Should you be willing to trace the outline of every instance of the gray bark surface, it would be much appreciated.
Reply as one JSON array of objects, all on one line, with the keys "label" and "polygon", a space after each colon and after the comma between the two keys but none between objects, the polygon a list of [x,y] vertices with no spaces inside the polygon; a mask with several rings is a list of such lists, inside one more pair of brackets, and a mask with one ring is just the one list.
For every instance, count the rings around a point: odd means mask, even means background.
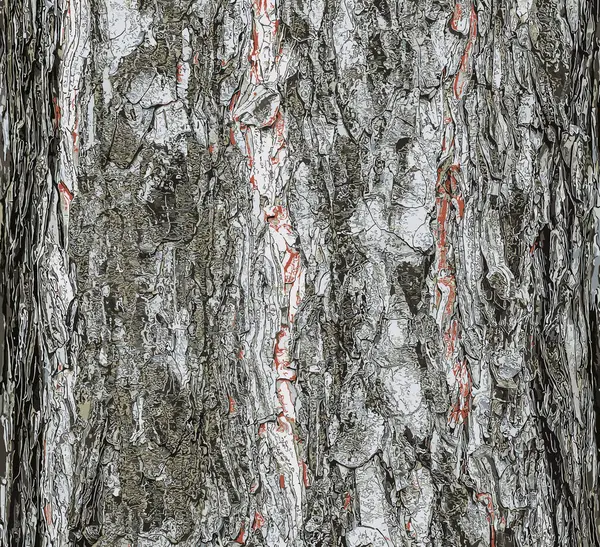
[{"label": "gray bark surface", "polygon": [[598,4],[595,0],[474,2],[327,0],[188,1],[70,0],[61,2],[1,3],[0,111],[2,115],[0,298],[1,377],[0,464],[0,528],[2,545],[105,546],[392,546],[589,547],[600,544],[598,485],[598,282],[600,259],[598,184]]},{"label": "gray bark surface", "polygon": [[[42,263],[45,257],[44,234],[52,222],[52,209],[56,207],[54,179],[58,170],[56,152],[58,144],[53,125],[53,103],[58,91],[58,60],[56,54],[60,25],[58,9],[53,3],[28,4],[0,2],[0,170],[0,499],[0,545],[40,545],[46,532],[43,521],[44,425],[47,418],[45,385],[50,381],[49,356],[53,344],[48,325],[46,279]],[[67,325],[57,326],[64,331]]]}]

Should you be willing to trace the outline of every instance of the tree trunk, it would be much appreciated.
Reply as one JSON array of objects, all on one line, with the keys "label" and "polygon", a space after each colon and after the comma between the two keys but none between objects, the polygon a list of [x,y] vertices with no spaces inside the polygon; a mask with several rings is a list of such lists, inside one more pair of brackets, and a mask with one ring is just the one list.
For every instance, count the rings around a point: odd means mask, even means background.
[{"label": "tree trunk", "polygon": [[308,0],[154,0],[36,0],[1,4],[0,109],[2,114],[1,315],[0,525],[3,545],[90,546],[486,546],[496,547],[591,546],[600,544],[597,453],[599,265],[598,4],[595,0],[475,3]]}]

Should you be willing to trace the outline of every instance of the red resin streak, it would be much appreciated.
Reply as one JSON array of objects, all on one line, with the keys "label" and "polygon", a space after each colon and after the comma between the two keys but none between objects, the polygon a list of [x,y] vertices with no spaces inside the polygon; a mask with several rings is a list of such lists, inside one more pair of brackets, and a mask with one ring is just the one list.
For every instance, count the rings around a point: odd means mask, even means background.
[{"label": "red resin streak", "polygon": [[469,21],[470,25],[469,38],[460,62],[459,69],[455,77],[453,85],[454,94],[456,99],[462,99],[464,88],[468,80],[468,75],[467,73],[469,69],[471,51],[474,47],[477,35],[477,15],[473,4],[471,4],[470,16]]},{"label": "red resin streak", "polygon": [[44,508],[44,514],[46,522],[50,525],[52,524],[51,507],[49,503],[47,503]]},{"label": "red resin streak", "polygon": [[[450,250],[449,240],[450,212],[454,209],[457,222],[464,217],[464,200],[461,195],[456,175],[461,171],[459,165],[454,164],[445,170],[441,167],[438,171],[438,181],[436,187],[436,201],[437,223],[436,237],[437,241],[436,282],[436,307],[442,306],[442,296],[446,294],[446,299],[442,313],[441,322],[444,329],[443,336],[446,359],[454,359],[460,337],[459,322],[453,318],[456,299],[456,280],[453,266],[449,264],[448,258]],[[465,421],[470,411],[471,399],[472,381],[466,360],[457,360],[453,367],[453,373],[459,385],[458,400],[452,409],[448,418],[448,424],[453,427]],[[452,119],[446,116],[445,123],[452,123]],[[442,146],[445,153],[446,141],[444,137]],[[454,148],[454,138],[449,147]]]},{"label": "red resin streak", "polygon": [[458,31],[458,24],[460,20],[462,13],[462,8],[460,4],[456,4],[452,20],[451,21],[451,28],[456,31]]},{"label": "red resin streak", "polygon": [[484,493],[478,493],[476,497],[477,501],[485,502],[488,515],[487,519],[490,524],[490,547],[495,547],[495,522],[494,524],[495,517],[492,497],[490,493],[484,492]]},{"label": "red resin streak", "polygon": [[248,59],[251,64],[251,68],[250,72],[251,78],[255,83],[259,83],[261,80],[259,72],[259,67],[260,63],[259,56],[260,45],[258,32],[256,27],[254,24],[253,29],[252,39],[253,43],[253,49]]},{"label": "red resin streak", "polygon": [[449,328],[444,334],[444,339],[446,350],[446,357],[449,358],[454,354],[456,341],[457,341],[458,329],[458,321],[452,320]]},{"label": "red resin streak", "polygon": [[348,510],[350,506],[351,502],[351,497],[348,491],[347,493],[346,491],[345,496],[343,508],[344,510]]},{"label": "red resin streak", "polygon": [[65,184],[61,181],[58,185],[59,192],[60,192],[66,197],[69,202],[72,201],[73,197],[74,197]]},{"label": "red resin streak", "polygon": [[290,364],[288,358],[287,353],[287,349],[283,347],[282,338],[288,335],[289,329],[285,324],[281,329],[276,336],[275,346],[274,351],[274,363],[277,370],[288,368]]},{"label": "red resin streak", "polygon": [[471,398],[472,380],[470,373],[468,369],[466,360],[463,359],[462,361],[458,361],[453,368],[453,372],[459,384],[459,395],[458,400],[451,413],[449,419],[449,424],[453,425],[457,425],[467,419],[470,409]]},{"label": "red resin streak", "polygon": [[293,410],[288,403],[287,398],[289,395],[291,400],[289,380],[280,378],[281,379],[276,380],[277,396],[279,401],[282,408],[282,415],[285,419],[288,424],[295,421],[293,414]]},{"label": "red resin streak", "polygon": [[533,256],[536,249],[538,248],[539,244],[537,241],[530,247],[530,255]]},{"label": "red resin streak", "polygon": [[274,126],[275,136],[276,136],[275,143],[276,149],[275,153],[271,158],[272,164],[277,164],[279,161],[279,152],[285,147],[284,132],[285,127],[284,124],[284,118],[278,110]]},{"label": "red resin streak", "polygon": [[293,284],[299,275],[300,271],[301,264],[300,260],[300,256],[298,252],[288,247],[287,254],[286,252],[287,259],[284,265],[284,280],[286,284]]},{"label": "red resin streak", "polygon": [[243,544],[245,543],[244,539],[245,531],[245,526],[244,522],[242,522],[239,533],[236,539],[235,538],[235,542],[239,544]]},{"label": "red resin streak", "polygon": [[[444,310],[444,319],[447,320],[452,316],[454,309],[454,304],[456,297],[456,285],[455,278],[452,274],[447,276],[441,277],[438,278],[438,284],[440,284],[447,288],[449,292]],[[451,335],[451,331],[449,334]]]},{"label": "red resin streak", "polygon": [[301,463],[303,481],[305,488],[309,488],[308,468],[305,462],[303,460]]},{"label": "red resin streak", "polygon": [[259,16],[263,14],[266,14],[267,8],[267,1],[265,0],[258,0],[254,2],[253,1],[253,6],[256,13]]},{"label": "red resin streak", "polygon": [[273,124],[276,120],[279,113],[279,109],[277,107],[277,109],[273,115],[266,121],[263,127],[269,127],[273,125]]},{"label": "red resin streak", "polygon": [[252,528],[254,530],[256,530],[260,528],[265,524],[265,520],[261,513],[257,512],[255,512],[254,521]]},{"label": "red resin streak", "polygon": [[58,128],[60,122],[61,116],[61,109],[59,105],[58,106],[58,101],[56,97],[53,98],[54,108],[54,112],[55,118],[54,122],[55,128]]},{"label": "red resin streak", "polygon": [[277,425],[278,423],[277,431],[284,434],[293,435],[293,429],[291,424],[289,420],[284,416],[283,412],[280,412],[277,418]]},{"label": "red resin streak", "polygon": [[240,93],[239,91],[235,93],[234,94],[231,99],[229,107],[229,111],[232,112],[239,97]]},{"label": "red resin streak", "polygon": [[[273,352],[273,365],[277,373],[276,386],[276,393],[279,403],[279,412],[277,418],[277,433],[288,435],[296,442],[301,442],[294,433],[293,427],[294,417],[292,382],[296,380],[295,370],[291,368],[290,345],[290,334],[293,318],[289,313],[275,338]],[[297,300],[300,293],[295,284],[300,282],[302,267],[299,252],[291,246],[294,234],[286,208],[281,205],[274,205],[265,210],[264,220],[274,233],[274,240],[282,256],[282,280],[289,307],[292,290],[296,290]],[[262,75],[270,72],[272,67],[262,65],[271,62],[269,56],[263,56],[263,35],[270,45],[270,33],[277,35],[279,28],[279,20],[270,20],[276,5],[269,0],[253,0],[252,5],[254,14],[251,35],[252,46],[248,58],[250,65],[249,76],[252,83],[257,84],[262,81]],[[245,144],[248,168],[250,172],[249,181],[253,190],[261,192],[263,182],[258,180],[255,169],[254,146],[252,129],[239,122],[239,117],[232,115],[241,92],[237,92],[232,98],[229,107],[234,122],[238,122]],[[271,165],[278,165],[281,159],[280,152],[285,146],[285,125],[282,113],[278,110],[263,124],[263,129],[272,127],[273,145],[269,155]],[[309,487],[308,467],[304,461],[300,461],[301,479],[305,489]],[[264,525],[265,518],[257,512],[254,518],[253,530],[257,529]],[[257,433],[262,438],[267,432],[267,424],[261,424]],[[282,490],[286,488],[286,480],[284,474],[279,474],[279,485]],[[230,144],[236,144],[234,129],[230,128]],[[273,62],[278,63],[282,52],[281,47]],[[238,539],[244,539],[241,531]],[[285,249],[281,241],[282,237],[285,243]]]},{"label": "red resin streak", "polygon": [[247,163],[249,169],[252,169],[254,165],[253,148],[251,140],[250,132],[249,131],[245,131],[244,135],[245,139],[247,157],[248,157]]}]

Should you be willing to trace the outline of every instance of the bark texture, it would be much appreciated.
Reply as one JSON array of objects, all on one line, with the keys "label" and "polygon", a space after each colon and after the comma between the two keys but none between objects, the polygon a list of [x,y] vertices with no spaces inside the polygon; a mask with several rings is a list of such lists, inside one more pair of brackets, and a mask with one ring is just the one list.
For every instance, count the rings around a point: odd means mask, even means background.
[{"label": "bark texture", "polygon": [[87,546],[390,546],[590,547],[600,544],[598,484],[598,284],[600,261],[598,125],[599,25],[597,0],[406,1],[374,0],[71,0],[18,2],[1,4],[0,111],[2,115],[0,299],[1,374],[0,519],[2,545]]},{"label": "bark texture", "polygon": [[58,172],[57,154],[58,142],[54,124],[53,105],[58,93],[58,66],[57,49],[60,27],[60,10],[54,2],[0,3],[0,199],[0,400],[0,545],[41,545],[47,531],[43,518],[44,496],[43,481],[48,471],[44,467],[44,428],[51,414],[47,406],[47,389],[50,384],[56,337],[66,332],[67,326],[53,299],[52,290],[56,280],[48,267],[51,260],[56,261],[62,242],[56,223],[57,203],[56,183]]}]

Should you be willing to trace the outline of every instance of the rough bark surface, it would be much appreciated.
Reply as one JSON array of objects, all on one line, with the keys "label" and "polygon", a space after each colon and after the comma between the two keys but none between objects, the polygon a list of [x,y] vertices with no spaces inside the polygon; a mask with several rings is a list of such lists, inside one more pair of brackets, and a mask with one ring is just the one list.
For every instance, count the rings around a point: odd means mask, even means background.
[{"label": "rough bark surface", "polygon": [[1,226],[0,360],[0,528],[2,545],[87,546],[394,546],[589,547],[600,544],[598,484],[598,284],[600,261],[598,125],[599,25],[597,0],[406,1],[374,0],[81,0],[17,2],[0,4]]}]

